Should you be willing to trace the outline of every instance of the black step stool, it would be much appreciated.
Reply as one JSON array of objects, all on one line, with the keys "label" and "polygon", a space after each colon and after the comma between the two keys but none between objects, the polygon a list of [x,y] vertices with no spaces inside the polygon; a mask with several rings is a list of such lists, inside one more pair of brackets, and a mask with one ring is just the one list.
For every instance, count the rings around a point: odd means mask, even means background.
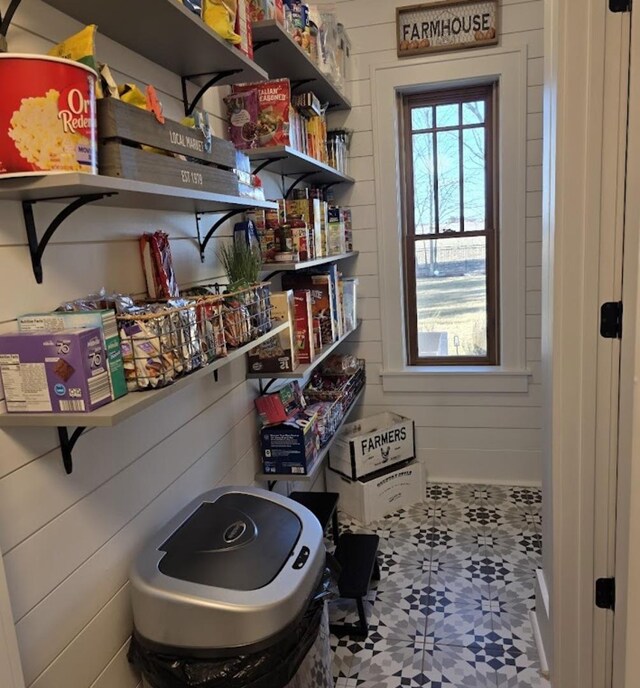
[{"label": "black step stool", "polygon": [[329,523],[332,522],[333,537],[334,543],[337,544],[339,536],[338,514],[337,509],[339,494],[327,492],[312,492],[298,491],[289,494],[289,498],[304,506],[314,514],[320,523],[324,532]]},{"label": "black step stool", "polygon": [[330,629],[335,636],[348,636],[358,639],[365,639],[368,635],[368,626],[364,606],[364,599],[369,591],[371,580],[380,580],[380,572],[377,556],[379,536],[374,534],[362,534],[344,533],[339,537],[335,556],[342,568],[338,583],[338,587],[341,598],[354,599],[357,604],[359,619],[357,624],[331,624]]}]

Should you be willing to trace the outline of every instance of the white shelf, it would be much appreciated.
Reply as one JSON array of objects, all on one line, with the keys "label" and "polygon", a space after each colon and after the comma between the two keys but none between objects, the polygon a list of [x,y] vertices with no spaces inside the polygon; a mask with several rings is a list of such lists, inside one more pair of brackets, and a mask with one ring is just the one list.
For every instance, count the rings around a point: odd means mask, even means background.
[{"label": "white shelf", "polygon": [[299,365],[294,371],[281,373],[248,373],[247,379],[281,379],[302,380],[306,379],[308,375],[361,326],[362,321],[360,319],[355,328],[344,335],[332,344],[321,349],[313,361],[309,364]]},{"label": "white shelf", "polygon": [[267,71],[271,78],[288,78],[293,81],[305,81],[304,90],[314,92],[321,102],[326,103],[334,110],[346,110],[351,109],[351,104],[347,97],[327,77],[316,64],[312,62],[309,56],[274,19],[253,23],[252,28],[254,45],[267,41],[272,42],[254,51],[254,61]]},{"label": "white shelf", "polygon": [[299,482],[312,482],[316,477],[320,469],[323,465],[330,451],[332,444],[334,443],[342,428],[361,399],[364,393],[365,389],[364,387],[356,396],[353,402],[345,414],[341,422],[333,436],[325,446],[321,450],[309,473],[305,475],[289,474],[271,474],[260,472],[256,473],[255,480],[262,482],[280,481]]},{"label": "white shelf", "polygon": [[205,367],[177,380],[169,386],[152,391],[141,391],[131,392],[125,396],[92,412],[86,413],[0,413],[0,427],[61,427],[70,426],[93,427],[110,427],[115,426],[145,409],[167,398],[234,361],[244,356],[252,349],[289,327],[289,323],[280,323],[268,333],[246,345],[230,352],[228,356],[219,359]]},{"label": "white shelf", "polygon": [[266,168],[269,171],[285,176],[296,176],[310,173],[314,174],[307,180],[313,184],[354,183],[354,178],[340,172],[336,169],[289,146],[273,146],[244,151],[252,161],[256,163],[273,160]]},{"label": "white shelf", "polygon": [[0,200],[68,202],[70,197],[78,197],[101,193],[113,195],[94,202],[99,205],[126,208],[141,208],[171,211],[208,212],[257,207],[264,208],[278,208],[275,203],[190,189],[124,179],[116,177],[83,173],[62,173],[36,177],[26,177],[10,179],[0,179]]},{"label": "white shelf", "polygon": [[329,256],[302,262],[276,262],[264,263],[262,267],[263,272],[267,272],[271,271],[278,272],[300,271],[318,266],[343,260],[357,256],[359,251],[352,252]]},{"label": "white shelf", "polygon": [[[223,83],[266,80],[268,74],[239,50],[223,39],[178,0],[86,0],[44,0],[50,5],[84,24],[98,24],[98,34],[106,36],[159,65],[181,76],[237,70],[236,74],[230,75]],[[199,82],[206,81],[207,76],[194,80]]]}]

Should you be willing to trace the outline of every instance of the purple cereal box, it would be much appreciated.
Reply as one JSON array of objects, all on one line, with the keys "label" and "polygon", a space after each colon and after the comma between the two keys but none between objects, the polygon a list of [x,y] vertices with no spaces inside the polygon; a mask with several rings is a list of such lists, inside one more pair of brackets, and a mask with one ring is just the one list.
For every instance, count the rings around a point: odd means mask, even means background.
[{"label": "purple cereal box", "polygon": [[12,333],[0,335],[0,368],[8,412],[37,413],[89,412],[112,401],[107,360],[100,328],[89,329],[66,330],[50,333]]}]

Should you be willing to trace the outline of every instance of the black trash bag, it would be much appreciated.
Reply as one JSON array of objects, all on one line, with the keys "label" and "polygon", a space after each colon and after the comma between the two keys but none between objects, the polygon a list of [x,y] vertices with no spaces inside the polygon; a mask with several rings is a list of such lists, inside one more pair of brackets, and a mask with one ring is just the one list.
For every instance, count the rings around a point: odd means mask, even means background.
[{"label": "black trash bag", "polygon": [[128,660],[144,677],[153,688],[284,688],[294,677],[316,639],[321,622],[325,599],[332,595],[332,571],[327,568],[303,617],[275,644],[262,651],[250,654],[207,660],[174,656],[153,651],[143,645],[134,632],[128,652]]}]

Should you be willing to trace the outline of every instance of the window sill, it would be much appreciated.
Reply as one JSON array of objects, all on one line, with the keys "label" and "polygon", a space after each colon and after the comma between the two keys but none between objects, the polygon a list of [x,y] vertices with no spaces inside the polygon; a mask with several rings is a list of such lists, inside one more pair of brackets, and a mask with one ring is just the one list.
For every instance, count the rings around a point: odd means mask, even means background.
[{"label": "window sill", "polygon": [[472,366],[456,367],[435,366],[423,367],[416,366],[395,370],[381,371],[382,385],[385,392],[436,393],[527,393],[531,372],[527,370],[509,370],[497,367]]}]

